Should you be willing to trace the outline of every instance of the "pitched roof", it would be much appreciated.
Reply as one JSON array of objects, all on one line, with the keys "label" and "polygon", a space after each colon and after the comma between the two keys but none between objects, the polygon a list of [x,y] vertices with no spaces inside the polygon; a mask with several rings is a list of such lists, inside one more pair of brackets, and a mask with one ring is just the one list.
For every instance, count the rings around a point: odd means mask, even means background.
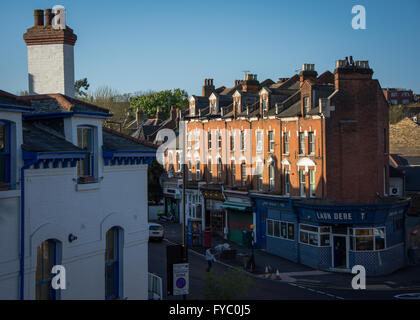
[{"label": "pitched roof", "polygon": [[35,152],[46,152],[79,151],[83,151],[83,150],[74,145],[58,134],[48,130],[48,131],[34,124],[30,124],[24,121],[22,125],[23,129],[23,143],[22,148],[28,151]]},{"label": "pitched roof", "polygon": [[110,151],[153,151],[157,149],[157,146],[149,142],[143,141],[116,131],[109,128],[104,127],[102,128],[103,136],[103,148]]},{"label": "pitched roof", "polygon": [[80,100],[61,94],[41,94],[37,95],[22,96],[18,99],[29,104],[36,109],[32,113],[44,113],[72,111],[93,112],[105,113],[109,113],[109,110],[87,102]]}]

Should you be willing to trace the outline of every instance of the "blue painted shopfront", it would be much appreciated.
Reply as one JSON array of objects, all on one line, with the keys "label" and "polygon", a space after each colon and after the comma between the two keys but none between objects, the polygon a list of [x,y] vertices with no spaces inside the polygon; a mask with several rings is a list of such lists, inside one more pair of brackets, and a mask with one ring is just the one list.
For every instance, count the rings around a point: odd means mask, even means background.
[{"label": "blue painted shopfront", "polygon": [[322,270],[345,270],[349,272],[354,265],[362,265],[366,268],[367,274],[374,275],[388,274],[406,265],[405,226],[405,214],[409,206],[408,200],[386,205],[348,206],[327,206],[307,204],[300,200],[274,196],[251,194],[256,222],[256,248],[263,248],[268,252],[298,263]]}]

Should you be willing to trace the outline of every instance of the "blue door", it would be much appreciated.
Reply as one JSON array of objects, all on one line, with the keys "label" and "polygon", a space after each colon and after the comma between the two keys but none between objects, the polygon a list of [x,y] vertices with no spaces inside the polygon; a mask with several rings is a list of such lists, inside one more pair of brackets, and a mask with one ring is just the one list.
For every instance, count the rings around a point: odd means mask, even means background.
[{"label": "blue door", "polygon": [[258,238],[257,247],[261,249],[265,249],[266,247],[266,213],[264,209],[260,209],[257,213],[257,232]]}]

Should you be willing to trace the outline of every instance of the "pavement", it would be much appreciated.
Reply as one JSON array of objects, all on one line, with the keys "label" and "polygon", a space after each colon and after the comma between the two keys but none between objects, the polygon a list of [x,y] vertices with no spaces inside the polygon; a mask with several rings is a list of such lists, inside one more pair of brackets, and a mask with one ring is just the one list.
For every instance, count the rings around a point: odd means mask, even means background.
[{"label": "pavement", "polygon": [[[288,260],[261,250],[255,249],[254,254],[256,266],[255,270],[251,275],[257,278],[278,282],[282,282],[313,289],[329,289],[334,291],[353,290],[351,284],[352,279],[354,275],[345,273],[339,273],[316,270],[306,266]],[[366,276],[366,291],[396,291],[411,292],[416,291],[420,292],[420,265],[408,266],[389,275],[383,276]],[[212,248],[220,244],[228,243],[232,249],[237,250],[236,259],[232,260],[218,258],[218,262],[226,266],[239,269],[244,270],[244,255],[250,255],[252,249],[246,248],[238,244],[216,236],[212,236]],[[165,223],[165,238],[169,241],[175,243],[182,243],[182,225],[173,223]],[[190,247],[190,249],[198,254],[205,255],[205,249],[201,247]],[[269,269],[269,274],[265,273],[267,265]],[[279,280],[276,274],[277,268],[279,272]]]}]

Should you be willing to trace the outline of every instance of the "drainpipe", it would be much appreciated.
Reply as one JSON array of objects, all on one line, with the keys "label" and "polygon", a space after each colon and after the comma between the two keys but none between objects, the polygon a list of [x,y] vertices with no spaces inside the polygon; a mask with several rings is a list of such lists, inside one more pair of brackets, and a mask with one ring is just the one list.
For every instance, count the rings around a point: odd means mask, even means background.
[{"label": "drainpipe", "polygon": [[27,169],[38,161],[38,155],[36,155],[34,159],[31,160],[22,166],[21,171],[20,177],[21,197],[21,202],[20,233],[20,300],[24,300],[24,278],[25,256],[25,200],[24,195],[25,197],[24,186],[24,170]]}]

